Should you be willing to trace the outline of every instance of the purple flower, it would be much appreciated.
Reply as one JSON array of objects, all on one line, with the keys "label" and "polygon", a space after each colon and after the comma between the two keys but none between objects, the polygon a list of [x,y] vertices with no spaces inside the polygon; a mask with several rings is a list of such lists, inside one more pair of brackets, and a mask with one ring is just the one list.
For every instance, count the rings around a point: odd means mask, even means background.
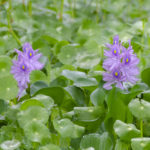
[{"label": "purple flower", "polygon": [[113,40],[113,45],[110,44],[106,44],[106,47],[109,48],[109,52],[108,50],[104,50],[104,54],[107,58],[104,60],[103,67],[105,70],[109,70],[111,71],[115,68],[119,67],[121,60],[120,52],[121,46],[119,42],[119,36],[115,36]]},{"label": "purple flower", "polygon": [[29,43],[25,43],[23,46],[23,52],[20,51],[16,49],[16,51],[18,54],[18,60],[13,60],[13,65],[11,69],[11,73],[13,74],[15,79],[17,80],[19,89],[19,91],[18,96],[20,100],[21,95],[22,97],[22,93],[28,86],[29,81],[30,83],[29,76],[31,71],[34,70],[39,70],[43,68],[45,66],[37,60],[39,60],[39,59],[42,55],[43,54],[38,54],[38,50],[33,50],[31,45]]},{"label": "purple flower", "polygon": [[109,44],[106,44],[106,46],[110,49],[104,51],[104,55],[107,57],[104,61],[103,63],[103,67],[106,71],[103,75],[103,80],[107,82],[108,83],[105,83],[103,87],[108,90],[112,88],[111,84],[116,84],[116,87],[123,89],[122,83],[125,82],[131,82],[129,83],[135,84],[137,80],[138,80],[136,76],[139,74],[139,70],[137,66],[138,62],[139,64],[139,60],[137,57],[133,52],[134,52],[131,45],[131,43],[129,40],[129,47],[126,49],[123,45],[122,47],[122,43],[119,43],[119,36],[115,36],[113,41],[113,45]]},{"label": "purple flower", "polygon": [[39,59],[42,55],[42,54],[37,52],[39,51],[37,50],[34,51],[29,43],[25,43],[23,46],[23,50],[25,51],[22,52],[18,50],[15,51],[18,53],[18,57],[19,59],[23,59],[27,61],[26,62],[30,68],[32,70],[30,71],[35,70],[41,70],[44,66],[45,65],[41,63],[40,64]]},{"label": "purple flower", "polygon": [[110,85],[115,84],[116,84],[116,87],[123,89],[122,82],[125,81],[125,78],[122,74],[119,68],[115,68],[112,72],[107,72],[103,73],[103,80],[107,82],[107,83],[104,84],[103,87],[108,90],[112,89],[112,86]]},{"label": "purple flower", "polygon": [[139,62],[139,60],[135,54],[133,54],[133,50],[131,44],[130,46],[130,41],[129,44],[129,48],[127,49],[124,48],[123,55],[122,54],[122,59],[121,70],[123,75],[125,76],[126,80],[126,81],[130,82],[134,84],[137,82],[135,81],[138,81],[137,77],[136,77],[139,73],[139,67],[138,69],[137,65]]},{"label": "purple flower", "polygon": [[29,81],[30,83],[29,76],[29,75],[31,71],[27,64],[26,64],[23,59],[22,61],[18,60],[16,61],[15,59],[13,62],[13,66],[11,68],[11,73],[14,74],[14,77],[18,83],[19,91],[19,95],[18,93],[19,100],[20,98],[22,93],[28,86]]},{"label": "purple flower", "polygon": [[31,48],[33,47],[29,44],[31,43],[24,43],[23,47],[22,48],[25,53],[26,51],[26,50]]}]

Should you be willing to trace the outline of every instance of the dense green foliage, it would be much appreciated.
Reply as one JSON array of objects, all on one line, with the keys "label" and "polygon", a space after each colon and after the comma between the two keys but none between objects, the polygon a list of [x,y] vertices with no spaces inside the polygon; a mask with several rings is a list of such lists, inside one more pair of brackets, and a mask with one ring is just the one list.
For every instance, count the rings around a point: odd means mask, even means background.
[{"label": "dense green foliage", "polygon": [[[72,0],[0,0],[0,149],[3,150],[150,150],[150,54],[150,4],[149,0]],[[103,89],[104,82],[102,79],[103,70],[102,65],[104,59],[103,52],[106,42],[112,42],[113,35],[119,35],[122,40],[126,41],[130,39],[134,50],[140,60],[139,68],[140,68],[139,80],[137,84],[133,86],[127,85],[128,90],[122,90],[115,88],[109,91]],[[45,69],[33,71],[30,75],[30,84],[23,97],[17,102],[18,89],[16,81],[10,73],[12,62],[17,56],[14,50],[16,48],[21,50],[22,44],[26,42],[30,42],[34,49],[38,49],[43,55],[40,61],[45,64]]]}]

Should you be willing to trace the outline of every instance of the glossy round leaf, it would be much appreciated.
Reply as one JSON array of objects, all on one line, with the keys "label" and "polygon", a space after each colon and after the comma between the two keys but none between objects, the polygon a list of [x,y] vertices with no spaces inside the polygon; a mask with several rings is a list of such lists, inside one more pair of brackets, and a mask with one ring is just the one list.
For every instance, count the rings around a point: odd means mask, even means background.
[{"label": "glossy round leaf", "polygon": [[72,122],[68,119],[63,119],[61,120],[54,120],[53,123],[54,127],[57,131],[62,137],[71,137],[72,135],[73,129],[74,131],[74,126]]},{"label": "glossy round leaf", "polygon": [[87,76],[84,72],[74,71],[67,70],[63,70],[62,75],[71,80],[74,81],[74,85],[79,86],[77,87],[81,87],[96,86],[98,84],[95,78],[91,78],[87,77]]},{"label": "glossy round leaf", "polygon": [[101,135],[101,139],[100,150],[113,150],[113,142],[110,136],[107,132],[105,132]]},{"label": "glossy round leaf", "polygon": [[55,120],[53,121],[54,127],[61,136],[64,137],[77,138],[81,136],[84,132],[84,127],[79,126],[74,124],[68,119],[62,119],[60,120]]},{"label": "glossy round leaf", "polygon": [[31,72],[30,75],[30,82],[33,83],[39,81],[47,81],[47,77],[46,76],[42,71],[38,70],[35,70]]},{"label": "glossy round leaf", "polygon": [[131,146],[133,150],[149,150],[150,146],[150,138],[144,138],[146,137],[142,138],[133,138],[131,141]]},{"label": "glossy round leaf", "polygon": [[4,77],[5,76],[10,75],[10,71],[12,64],[10,57],[6,56],[0,56],[0,77]]},{"label": "glossy round leaf", "polygon": [[79,107],[80,106],[84,106],[85,104],[84,105],[85,101],[85,96],[83,90],[81,88],[74,86],[69,86],[64,89],[67,90],[69,94],[70,92],[70,94],[74,100],[75,100]]},{"label": "glossy round leaf", "polygon": [[5,142],[1,143],[0,147],[4,150],[14,150],[18,148],[19,148],[19,147],[21,143],[17,140],[13,140],[9,141],[10,140],[6,141],[3,141]]},{"label": "glossy round leaf", "polygon": [[29,123],[25,126],[24,131],[25,134],[28,139],[33,142],[37,142],[41,143],[43,141],[47,139],[50,139],[50,133],[48,128],[40,122],[36,121],[33,121]]},{"label": "glossy round leaf", "polygon": [[147,91],[142,92],[143,98],[145,100],[149,102],[150,102],[150,90],[145,90]]},{"label": "glossy round leaf", "polygon": [[81,141],[80,146],[81,149],[85,149],[91,147],[92,147],[96,150],[99,150],[100,148],[100,144],[101,138],[99,134],[94,133],[92,134],[84,135]]},{"label": "glossy round leaf", "polygon": [[95,106],[99,106],[102,105],[105,99],[105,95],[106,96],[103,89],[101,88],[96,88],[98,89],[94,90],[90,96],[92,102]]},{"label": "glossy round leaf", "polygon": [[59,105],[61,105],[63,102],[65,94],[64,89],[60,87],[49,87],[47,88],[43,88],[37,91],[34,95],[36,95],[41,94],[46,95],[52,98],[53,98],[54,102]]},{"label": "glossy round leaf", "polygon": [[103,107],[74,107],[74,111],[76,120],[86,122],[90,121],[89,122],[98,120],[99,119],[105,115],[105,111]]},{"label": "glossy round leaf", "polygon": [[10,75],[8,76],[7,76],[0,78],[0,98],[5,100],[9,100],[14,98],[17,97],[18,93],[18,89],[16,80]]},{"label": "glossy round leaf", "polygon": [[44,105],[39,101],[35,99],[29,99],[25,101],[21,104],[20,108],[21,110],[25,110],[29,108],[27,107],[35,106],[39,106],[44,107]]},{"label": "glossy round leaf", "polygon": [[47,110],[50,110],[54,105],[54,100],[50,97],[45,95],[40,94],[38,95],[34,96],[36,97],[32,97],[34,98],[41,102]]},{"label": "glossy round leaf", "polygon": [[27,124],[30,122],[37,121],[45,124],[48,120],[49,116],[49,115],[46,109],[39,106],[34,106],[30,107],[24,111],[22,111],[19,113],[17,119],[18,117],[18,120],[20,127],[24,128],[26,125]]},{"label": "glossy round leaf", "polygon": [[61,62],[64,64],[69,64],[69,65],[74,63],[75,62],[75,58],[77,54],[78,50],[75,46],[69,45],[65,45],[67,46],[63,46],[61,49],[61,51],[58,55],[58,58],[60,61]]},{"label": "glossy round leaf", "polygon": [[48,144],[48,145],[40,147],[39,150],[61,150],[59,147],[59,146],[52,144]]},{"label": "glossy round leaf", "polygon": [[147,68],[143,70],[141,74],[142,81],[146,83],[146,84],[150,86],[150,79],[149,81],[150,73],[150,68]]},{"label": "glossy round leaf", "polygon": [[31,96],[32,96],[38,91],[44,88],[47,88],[48,86],[45,82],[41,81],[39,81],[35,82],[35,83],[31,85],[30,90]]},{"label": "glossy round leaf", "polygon": [[90,69],[99,64],[100,60],[100,57],[96,54],[90,53],[92,54],[82,53],[84,54],[80,53],[82,54],[78,54],[76,58],[76,61],[75,66],[78,67],[85,69]]},{"label": "glossy round leaf", "polygon": [[7,110],[8,106],[8,104],[6,103],[7,102],[1,99],[0,100],[0,114],[1,114]]},{"label": "glossy round leaf", "polygon": [[129,108],[132,114],[139,119],[150,119],[150,114],[149,116],[150,112],[150,103],[146,101],[142,100],[141,101],[137,99],[135,99],[131,101],[128,106],[129,106]]},{"label": "glossy round leaf", "polygon": [[115,146],[115,150],[127,150],[128,144],[125,143],[119,140],[118,139]]},{"label": "glossy round leaf", "polygon": [[140,130],[139,130],[134,126],[136,125],[131,124],[127,124],[119,120],[118,120],[114,123],[114,127],[115,133],[121,138],[119,139],[123,140],[127,142],[130,142],[131,139],[136,137],[140,137]]}]

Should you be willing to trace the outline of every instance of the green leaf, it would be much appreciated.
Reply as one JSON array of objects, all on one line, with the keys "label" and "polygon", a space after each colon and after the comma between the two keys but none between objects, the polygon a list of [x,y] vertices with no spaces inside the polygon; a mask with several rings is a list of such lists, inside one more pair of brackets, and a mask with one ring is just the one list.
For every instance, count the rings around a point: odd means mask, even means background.
[{"label": "green leaf", "polygon": [[150,146],[150,138],[133,138],[131,141],[131,146],[133,150],[149,150]]},{"label": "green leaf", "polygon": [[145,90],[147,91],[142,92],[143,98],[145,100],[149,102],[150,102],[150,90]]},{"label": "green leaf", "polygon": [[101,138],[99,134],[94,133],[92,134],[84,135],[81,141],[80,146],[81,149],[85,149],[91,147],[92,147],[96,150],[100,150],[100,142]]},{"label": "green leaf", "polygon": [[48,144],[48,145],[40,147],[40,149],[38,150],[62,150],[56,145],[52,144]]},{"label": "green leaf", "polygon": [[39,143],[44,142],[44,140],[50,139],[51,136],[50,135],[49,129],[44,125],[40,122],[37,121],[33,121],[29,123],[25,126],[24,131],[25,134],[28,139],[33,142],[37,142]]},{"label": "green leaf", "polygon": [[22,102],[21,106],[20,107],[21,110],[25,110],[29,108],[27,107],[35,106],[39,106],[44,107],[44,105],[39,101],[35,99],[29,99],[27,100]]},{"label": "green leaf", "polygon": [[142,81],[144,82],[149,86],[150,86],[150,82],[149,78],[150,74],[150,68],[147,68],[143,70],[141,74]]},{"label": "green leaf", "polygon": [[0,100],[0,114],[1,114],[7,110],[8,108],[8,104],[6,103],[7,102],[1,99]]},{"label": "green leaf", "polygon": [[43,88],[37,91],[35,91],[37,92],[33,94],[36,95],[41,94],[46,95],[50,97],[53,98],[54,102],[59,105],[61,105],[62,104],[64,99],[65,93],[64,89],[60,87],[50,87],[46,88]]},{"label": "green leaf", "polygon": [[31,72],[30,75],[30,83],[33,83],[39,81],[47,81],[47,77],[46,76],[42,71],[38,70],[35,70]]},{"label": "green leaf", "polygon": [[17,83],[14,78],[10,75],[8,76],[7,76],[0,78],[0,99],[9,100],[9,99],[13,99],[17,97],[18,91]]},{"label": "green leaf", "polygon": [[150,121],[148,120],[149,121],[144,120],[143,125],[143,133],[146,137],[149,136],[150,136]]},{"label": "green leaf", "polygon": [[76,47],[77,46],[71,45],[65,45],[67,46],[63,46],[61,49],[61,51],[58,55],[58,58],[60,61],[61,62],[64,64],[68,64],[69,65],[74,63],[75,62],[75,58],[77,54],[78,50]]},{"label": "green leaf", "polygon": [[41,102],[47,110],[51,110],[51,109],[54,105],[54,100],[50,97],[45,95],[39,94],[40,95],[36,95],[36,96],[32,98],[35,99]]},{"label": "green leaf", "polygon": [[150,103],[146,101],[142,100],[140,101],[137,99],[133,99],[129,104],[128,106],[132,114],[139,119],[150,119],[150,114],[149,116],[150,112]]},{"label": "green leaf", "polygon": [[105,132],[101,135],[101,139],[100,150],[113,150],[113,144],[112,140],[110,136],[107,132]]},{"label": "green leaf", "polygon": [[0,147],[4,150],[14,150],[18,148],[19,148],[21,143],[17,140],[10,140],[12,141],[8,140],[6,141],[5,141],[2,143],[1,143]]},{"label": "green leaf", "polygon": [[49,116],[48,112],[46,111],[47,110],[39,106],[33,106],[31,107],[30,107],[24,111],[21,111],[18,115],[17,117],[20,127],[24,128],[29,122],[37,121],[45,124],[48,120]]},{"label": "green leaf", "polygon": [[81,88],[74,86],[69,86],[64,89],[68,91],[68,92],[76,102],[78,105],[79,106],[84,106],[85,104],[85,97],[84,93]]},{"label": "green leaf", "polygon": [[76,56],[76,61],[74,65],[77,67],[79,67],[85,69],[90,69],[99,64],[100,60],[100,57],[96,54],[90,53],[92,54],[88,54],[84,52],[85,53],[78,54],[77,58]]},{"label": "green leaf", "polygon": [[68,137],[73,138],[77,138],[81,136],[84,132],[84,127],[79,126],[74,124],[68,119],[62,119],[60,120],[55,120],[53,121],[54,127],[61,136],[65,138]]},{"label": "green leaf", "polygon": [[98,89],[94,90],[90,96],[92,102],[95,106],[99,106],[102,105],[105,99],[105,95],[106,97],[104,90],[101,88],[96,88]]},{"label": "green leaf", "polygon": [[117,120],[121,120],[123,121],[127,118],[125,117],[129,117],[125,114],[130,110],[128,110],[126,105],[124,104],[123,99],[125,97],[121,97],[121,93],[120,93],[119,89],[115,88],[113,88],[109,93],[106,98],[106,100],[108,108],[108,113],[105,119],[105,126],[108,131],[111,132],[113,131],[113,125],[116,119]]},{"label": "green leaf", "polygon": [[67,70],[63,70],[62,75],[71,80],[74,81],[74,85],[79,86],[77,87],[81,87],[96,86],[98,84],[95,78],[91,78],[87,77],[87,76],[84,72],[74,71]]},{"label": "green leaf", "polygon": [[12,64],[10,57],[6,56],[0,56],[0,77],[4,77],[5,76],[10,75],[10,71]]},{"label": "green leaf", "polygon": [[115,150],[127,150],[128,146],[127,144],[119,140],[118,139],[115,146]]},{"label": "green leaf", "polygon": [[76,120],[84,122],[90,122],[95,121],[101,118],[103,118],[104,114],[105,116],[105,111],[103,107],[74,107],[74,112]]},{"label": "green leaf", "polygon": [[60,120],[54,120],[53,123],[54,127],[59,134],[63,137],[65,138],[66,137],[72,137],[72,133],[74,129],[73,123],[68,119],[62,119]]},{"label": "green leaf", "polygon": [[80,144],[80,148],[83,149],[89,148],[92,147],[96,150],[112,150],[113,148],[113,144],[111,138],[110,138],[108,133],[106,132],[105,132],[101,135],[100,135],[96,133],[90,134],[83,136],[83,137]]},{"label": "green leaf", "polygon": [[120,138],[122,140],[127,142],[131,142],[129,141],[133,138],[140,137],[140,130],[139,130],[134,126],[136,125],[131,124],[127,124],[119,120],[117,120],[114,124],[114,129],[116,133]]},{"label": "green leaf", "polygon": [[40,90],[41,89],[49,87],[48,86],[45,82],[41,81],[39,81],[35,82],[34,84],[32,84],[30,88],[30,93],[32,97],[36,92]]}]

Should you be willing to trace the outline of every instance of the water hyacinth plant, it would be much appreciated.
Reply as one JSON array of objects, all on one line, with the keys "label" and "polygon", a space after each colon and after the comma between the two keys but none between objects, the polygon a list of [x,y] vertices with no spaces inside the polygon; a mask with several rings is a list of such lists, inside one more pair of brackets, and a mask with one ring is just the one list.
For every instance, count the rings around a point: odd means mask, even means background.
[{"label": "water hyacinth plant", "polygon": [[150,0],[92,0],[0,0],[0,150],[150,150],[150,47]]},{"label": "water hyacinth plant", "polygon": [[107,72],[103,73],[103,80],[107,82],[108,83],[105,83],[103,87],[108,90],[112,89],[112,84],[115,84],[117,88],[123,89],[123,83],[125,82],[129,82],[133,84],[135,84],[138,79],[136,76],[139,74],[139,70],[137,66],[139,62],[139,60],[134,52],[131,45],[131,41],[129,41],[129,47],[127,48],[124,47],[121,42],[119,42],[119,35],[115,36],[113,40],[113,44],[106,44],[106,47],[110,50],[104,50],[104,54],[107,58],[105,59],[103,63],[103,67],[106,71]]},{"label": "water hyacinth plant", "polygon": [[17,80],[19,89],[18,97],[18,101],[21,98],[23,90],[24,91],[27,87],[28,89],[28,84],[30,83],[29,76],[31,72],[31,71],[35,70],[39,70],[43,68],[44,66],[43,64],[39,62],[39,58],[43,55],[42,54],[37,52],[39,51],[37,50],[34,51],[32,47],[29,43],[25,43],[23,46],[23,52],[20,52],[22,51],[15,49],[17,50],[15,50],[18,55],[18,59],[17,60],[13,60],[13,65],[11,69],[11,73],[13,74],[15,79]]}]

